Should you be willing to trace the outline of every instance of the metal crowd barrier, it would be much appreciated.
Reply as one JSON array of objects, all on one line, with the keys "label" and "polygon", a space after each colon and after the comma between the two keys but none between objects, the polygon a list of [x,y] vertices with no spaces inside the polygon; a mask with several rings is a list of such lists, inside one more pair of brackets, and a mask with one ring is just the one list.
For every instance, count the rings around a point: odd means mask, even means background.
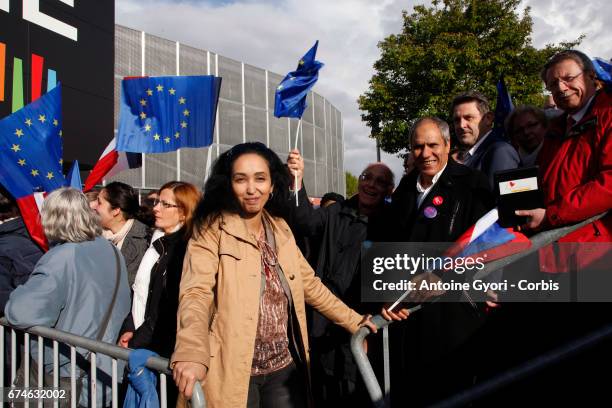
[{"label": "metal crowd barrier", "polygon": [[[385,320],[381,315],[376,315],[371,319],[377,328],[383,332],[384,339],[383,344],[383,360],[384,370],[383,374],[384,388],[383,392],[368,358],[363,349],[363,342],[371,332],[369,328],[363,327],[354,334],[351,339],[351,350],[358,368],[374,407],[379,408],[389,407],[390,383],[389,352],[388,347],[388,327],[392,322]],[[541,232],[530,237],[531,246],[526,250],[486,264],[484,268],[475,275],[474,279],[482,279],[491,273],[501,269],[521,259],[558,240],[564,236],[584,226],[604,217],[607,212],[590,218],[579,223]],[[537,370],[556,361],[549,358],[537,359],[537,364],[528,365],[530,371]],[[507,380],[503,384],[515,381],[519,377],[502,377]],[[487,385],[474,391],[481,393],[492,385],[487,383]],[[421,304],[408,310],[412,313],[420,309]],[[611,329],[607,327],[604,336],[608,336]],[[499,384],[499,379],[491,383]],[[508,378],[517,378],[509,381]],[[586,342],[582,347],[587,347]],[[465,395],[461,396],[465,401]]]},{"label": "metal crowd barrier", "polygon": [[[25,387],[29,386],[30,366],[30,335],[37,336],[38,342],[37,370],[38,376],[38,384],[42,384],[44,372],[43,368],[44,358],[43,340],[48,339],[53,341],[53,387],[59,387],[59,344],[63,343],[70,347],[71,391],[76,389],[77,373],[77,358],[76,347],[82,348],[90,351],[90,373],[88,383],[91,408],[96,408],[97,403],[96,386],[96,352],[111,357],[112,361],[112,397],[111,408],[118,408],[122,403],[118,398],[118,376],[124,373],[118,373],[117,364],[118,360],[128,361],[131,349],[127,349],[111,344],[94,340],[51,328],[39,326],[32,327],[26,330],[19,330],[12,328],[4,316],[0,321],[0,387],[10,387],[17,375],[17,354],[19,350],[17,343],[17,331],[24,332],[23,348],[23,363],[25,370]],[[160,407],[167,408],[167,377],[169,374],[172,382],[172,374],[168,366],[168,359],[157,357],[152,357],[147,360],[146,366],[159,373]],[[191,408],[206,408],[206,403],[201,385],[196,382],[191,400]],[[10,329],[10,384],[5,384],[5,345],[7,329]],[[77,408],[78,402],[75,398],[75,393],[71,393],[71,408]],[[43,400],[38,399],[38,407],[43,407]],[[58,407],[59,403],[56,399],[53,407]],[[29,403],[25,402],[27,408]]]}]

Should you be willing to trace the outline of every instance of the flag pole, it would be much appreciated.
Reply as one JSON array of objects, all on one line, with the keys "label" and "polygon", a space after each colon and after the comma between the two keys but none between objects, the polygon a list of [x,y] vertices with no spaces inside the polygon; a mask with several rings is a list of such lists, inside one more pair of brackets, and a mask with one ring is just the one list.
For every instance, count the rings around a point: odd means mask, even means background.
[{"label": "flag pole", "polygon": [[[295,202],[297,208],[299,206],[298,197],[298,184],[297,171],[294,171],[294,184]],[[297,150],[298,146],[299,133],[301,128],[302,120],[301,116],[296,127],[296,135],[295,139],[294,150]]]}]

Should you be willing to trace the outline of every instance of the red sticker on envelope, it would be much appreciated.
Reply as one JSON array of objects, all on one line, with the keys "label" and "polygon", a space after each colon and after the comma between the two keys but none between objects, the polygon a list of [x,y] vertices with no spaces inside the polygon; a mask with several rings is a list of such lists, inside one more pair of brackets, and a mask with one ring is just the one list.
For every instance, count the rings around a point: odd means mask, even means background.
[{"label": "red sticker on envelope", "polygon": [[442,196],[438,196],[434,197],[432,202],[433,202],[434,205],[438,206],[442,204],[444,200],[443,200]]}]

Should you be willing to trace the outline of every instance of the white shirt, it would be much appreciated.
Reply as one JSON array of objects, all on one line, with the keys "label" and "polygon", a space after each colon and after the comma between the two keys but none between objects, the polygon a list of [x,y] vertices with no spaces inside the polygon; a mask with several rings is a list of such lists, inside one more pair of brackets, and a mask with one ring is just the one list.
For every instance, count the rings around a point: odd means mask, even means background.
[{"label": "white shirt", "polygon": [[467,157],[472,157],[478,148],[484,141],[492,132],[492,129],[491,129],[477,141],[477,142],[468,152],[469,156]]},{"label": "white shirt", "polygon": [[164,236],[164,231],[157,229],[153,232],[150,245],[145,253],[140,263],[133,286],[132,318],[136,329],[140,327],[144,321],[145,314],[148,297],[149,286],[152,268],[160,257],[160,255],[154,247],[153,244],[156,240]]},{"label": "white shirt", "polygon": [[417,176],[416,188],[418,193],[417,196],[417,208],[420,207],[430,191],[436,183],[445,169],[447,165],[446,163],[443,168],[439,172],[435,174],[432,180],[432,184],[427,188],[423,187],[420,181],[421,175]]}]

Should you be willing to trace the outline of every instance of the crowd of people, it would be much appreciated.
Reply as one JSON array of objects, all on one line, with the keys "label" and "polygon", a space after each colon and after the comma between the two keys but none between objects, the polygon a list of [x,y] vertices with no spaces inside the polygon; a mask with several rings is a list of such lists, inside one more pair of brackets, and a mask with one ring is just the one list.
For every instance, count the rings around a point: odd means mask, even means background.
[{"label": "crowd of people", "polygon": [[[380,312],[386,319],[400,321],[391,326],[393,406],[425,406],[477,384],[516,361],[513,354],[500,350],[509,344],[508,333],[525,326],[543,338],[570,338],[577,333],[562,327],[553,309],[468,302],[456,293],[413,291],[407,301],[415,304],[441,297],[412,315],[405,304],[392,311],[387,305],[361,302],[361,250],[364,242],[453,242],[496,204],[494,176],[500,171],[538,165],[545,206],[516,211],[527,220],[516,228],[528,234],[585,220],[612,209],[612,93],[599,82],[589,57],[572,49],[558,53],[543,66],[542,79],[557,108],[516,107],[505,120],[505,136],[493,130],[494,115],[486,97],[472,89],[454,97],[450,110],[452,125],[437,117],[417,117],[407,137],[411,148],[404,161],[405,172],[397,183],[393,172],[383,163],[368,164],[359,177],[357,194],[346,199],[337,193],[325,194],[319,207],[313,207],[303,184],[304,162],[298,150],[291,151],[285,163],[262,143],[240,143],[219,156],[202,191],[189,182],[169,181],[140,202],[136,189],[115,181],[92,193],[63,187],[46,196],[40,218],[51,247],[46,254],[30,240],[14,200],[4,190],[0,196],[0,304],[8,321],[18,329],[41,325],[130,348],[147,348],[170,360],[174,383],[168,386],[169,404],[186,405],[196,381],[202,383],[209,407],[292,407],[348,405],[371,406],[349,347],[350,335],[363,326],[376,330],[369,316]],[[565,237],[560,241],[609,243],[612,238],[612,215],[608,214]],[[110,358],[97,356],[98,405],[109,406],[111,377]],[[530,260],[539,273],[551,274],[568,271],[547,253]],[[70,349],[60,348],[60,377],[70,377]],[[598,316],[598,323],[607,323],[605,309],[583,306],[580,311]],[[376,368],[381,361],[375,337],[366,348]],[[444,281],[449,276],[434,272],[417,275],[413,280]],[[87,372],[86,351],[79,350],[80,383]],[[44,356],[45,381],[53,366],[50,350]],[[79,388],[79,405],[88,406],[88,387]],[[517,320],[529,308],[529,313],[548,322]],[[528,354],[528,345],[517,348]],[[38,356],[35,342],[31,356]]]}]

